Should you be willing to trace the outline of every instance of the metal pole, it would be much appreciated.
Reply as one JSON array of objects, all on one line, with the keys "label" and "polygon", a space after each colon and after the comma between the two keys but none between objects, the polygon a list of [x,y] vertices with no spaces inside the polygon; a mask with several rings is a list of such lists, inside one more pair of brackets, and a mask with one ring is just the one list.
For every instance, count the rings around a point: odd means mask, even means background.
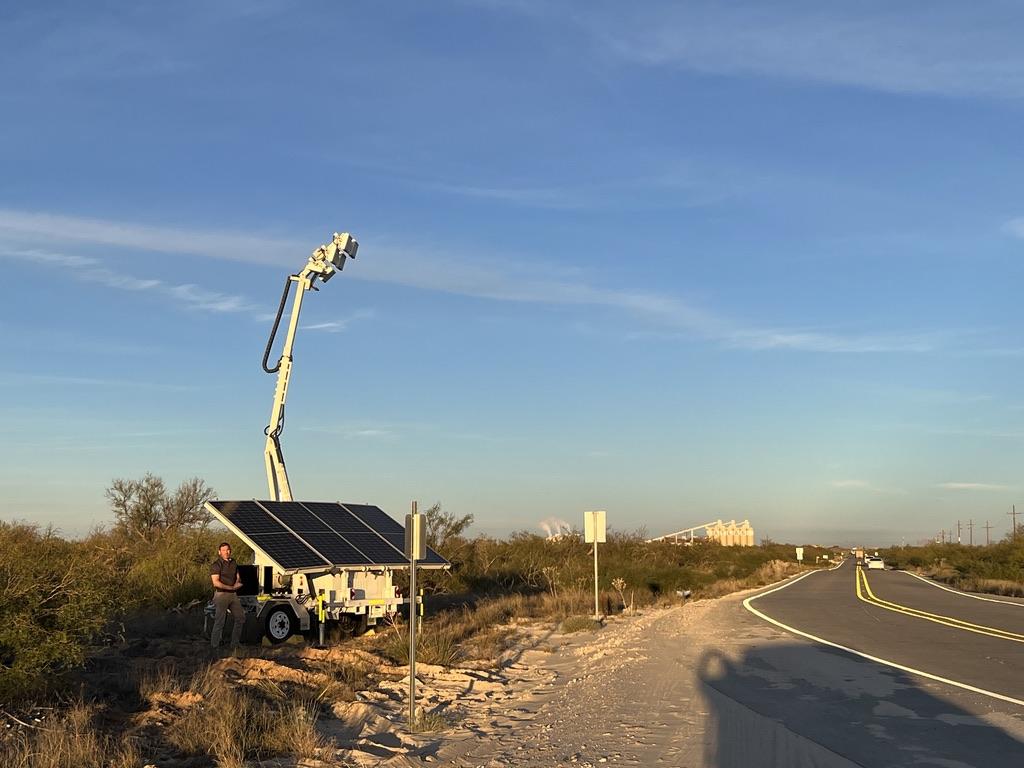
[{"label": "metal pole", "polygon": [[[410,592],[409,615],[409,667],[410,671],[409,694],[409,720],[410,726],[415,726],[416,720],[415,697],[415,667],[416,629],[418,618],[418,610],[416,584],[416,562],[414,553],[410,553]],[[418,514],[418,502],[412,501],[412,515]]]},{"label": "metal pole", "polygon": [[594,590],[595,608],[594,617],[596,621],[600,616],[599,604],[598,581],[598,546],[596,540],[593,545],[594,549]]}]

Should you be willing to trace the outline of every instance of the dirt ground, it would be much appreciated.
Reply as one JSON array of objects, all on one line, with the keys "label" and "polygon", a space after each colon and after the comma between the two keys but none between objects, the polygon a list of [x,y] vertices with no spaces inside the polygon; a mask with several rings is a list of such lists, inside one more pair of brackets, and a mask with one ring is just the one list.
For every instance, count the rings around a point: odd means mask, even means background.
[{"label": "dirt ground", "polygon": [[[366,637],[323,650],[300,644],[258,649],[249,657],[214,660],[211,670],[238,686],[274,687],[284,692],[325,688],[333,671],[360,669],[347,700],[325,701],[315,727],[332,745],[312,759],[273,759],[246,765],[280,768],[287,766],[405,766],[433,764],[469,767],[626,765],[737,768],[758,765],[808,765],[847,768],[853,764],[792,733],[770,718],[755,715],[702,682],[717,676],[716,665],[734,665],[746,647],[772,641],[774,630],[746,619],[739,594],[612,618],[600,629],[563,635],[553,624],[516,624],[514,641],[498,660],[471,662],[451,668],[417,664],[418,704],[433,721],[430,733],[410,733],[406,726],[408,667],[389,664],[367,651],[374,639]],[[154,664],[210,664],[201,640],[189,644],[171,640],[152,641],[133,659],[113,650],[107,662],[98,660],[93,674],[123,676],[132,663],[152,669]],[[125,727],[151,745],[160,744],[159,732],[191,707],[203,705],[192,693],[151,694],[143,708],[125,716]],[[196,768],[210,763],[208,758],[188,758],[155,751],[145,755],[149,765],[161,768]],[[732,741],[745,744],[751,753],[730,752]]]}]

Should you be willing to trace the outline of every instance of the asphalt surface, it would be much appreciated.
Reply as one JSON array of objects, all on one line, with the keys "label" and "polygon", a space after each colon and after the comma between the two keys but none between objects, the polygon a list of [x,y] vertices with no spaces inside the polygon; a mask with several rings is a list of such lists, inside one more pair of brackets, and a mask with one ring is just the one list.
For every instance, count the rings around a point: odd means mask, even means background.
[{"label": "asphalt surface", "polygon": [[[1024,604],[1020,601],[991,602],[944,590],[901,572],[869,570],[858,594],[858,570],[851,559],[835,571],[819,571],[779,589],[766,590],[749,603],[766,618],[748,612],[733,635],[743,654],[724,671],[703,674],[704,683],[758,716],[779,721],[791,733],[823,747],[837,757],[861,766],[942,766],[952,768],[1024,765]],[[796,633],[813,636],[847,650],[821,643]],[[786,625],[794,633],[767,620]]]},{"label": "asphalt surface", "polygon": [[[856,567],[851,559],[836,570],[813,574],[791,586],[758,599],[753,606],[777,621],[834,643],[946,679],[1024,701],[1024,604],[989,602],[946,591],[899,571],[863,570],[873,596],[892,604],[887,608],[870,599],[865,587],[859,599],[856,588]],[[926,619],[919,612],[932,614]]]},{"label": "asphalt surface", "polygon": [[[604,629],[548,655],[542,664],[551,679],[535,690],[521,692],[520,706],[476,717],[465,738],[438,757],[464,767],[489,766],[600,768],[604,765],[701,768],[1024,768],[1024,705],[993,696],[1024,699],[1024,643],[941,624],[905,612],[925,611],[1012,633],[1024,618],[1024,606],[990,603],[947,592],[902,573],[870,571],[868,583],[876,599],[907,605],[898,612],[869,603],[863,581],[858,599],[856,569],[849,562],[835,571],[821,571],[761,591],[692,603],[610,623]],[[957,679],[960,687],[926,675]]]}]

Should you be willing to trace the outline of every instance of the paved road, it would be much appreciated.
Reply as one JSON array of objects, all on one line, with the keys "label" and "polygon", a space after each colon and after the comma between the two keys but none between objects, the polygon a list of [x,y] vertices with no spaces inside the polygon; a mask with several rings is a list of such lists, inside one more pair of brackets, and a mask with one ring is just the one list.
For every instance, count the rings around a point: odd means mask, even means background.
[{"label": "paved road", "polygon": [[[1024,766],[1024,706],[1005,699],[1024,698],[1024,643],[943,624],[910,613],[925,612],[1017,634],[1024,607],[980,601],[944,591],[900,573],[871,571],[858,599],[856,569],[849,563],[834,571],[816,572],[778,589],[767,589],[748,598],[765,619],[746,609],[740,596],[697,602],[627,624],[612,624],[575,650],[552,653],[550,663],[560,679],[538,695],[525,694],[513,720],[503,724],[500,715],[473,724],[477,732],[443,757],[459,766],[593,766],[610,765],[703,768],[983,768]],[[865,658],[860,652],[985,691],[971,690]],[[851,650],[842,650],[781,628],[772,620]]]},{"label": "paved road", "polygon": [[[754,601],[752,606],[779,622],[837,644],[920,671],[992,693],[1024,701],[1024,604],[1008,600],[982,600],[941,589],[903,572],[858,569],[850,559],[838,569],[815,574]],[[856,579],[862,579],[859,591]]]}]

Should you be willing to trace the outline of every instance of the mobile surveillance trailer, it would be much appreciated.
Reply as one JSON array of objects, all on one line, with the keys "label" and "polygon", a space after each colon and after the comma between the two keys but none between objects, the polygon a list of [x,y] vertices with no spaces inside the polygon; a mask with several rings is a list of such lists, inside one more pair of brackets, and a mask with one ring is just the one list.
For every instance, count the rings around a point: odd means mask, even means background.
[{"label": "mobile surveillance trailer", "polygon": [[[397,612],[402,605],[419,605],[419,596],[402,596],[394,585],[394,572],[409,568],[404,527],[374,505],[333,502],[302,502],[293,499],[280,440],[284,427],[285,405],[293,360],[292,353],[303,296],[341,271],[347,258],[355,258],[359,243],[350,235],[335,233],[332,242],[316,248],[301,273],[288,276],[263,359],[263,370],[278,374],[270,421],[265,430],[265,463],[270,496],[269,500],[211,501],[205,505],[208,511],[254,550],[254,565],[239,567],[243,587],[238,593],[245,609],[256,616],[263,633],[272,643],[279,643],[296,633],[310,633],[318,628],[321,642],[327,625],[336,624],[358,633]],[[273,369],[267,365],[293,283],[297,285],[281,356]],[[449,563],[428,547],[426,558],[417,562],[418,567],[432,569],[449,568]]]}]

